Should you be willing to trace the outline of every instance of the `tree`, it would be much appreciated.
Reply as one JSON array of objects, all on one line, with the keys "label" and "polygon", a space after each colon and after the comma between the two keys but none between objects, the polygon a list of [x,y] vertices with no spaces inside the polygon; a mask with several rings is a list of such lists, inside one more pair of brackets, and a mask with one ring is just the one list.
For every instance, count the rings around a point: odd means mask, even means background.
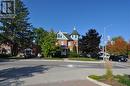
[{"label": "tree", "polygon": [[56,35],[52,30],[51,32],[47,32],[49,33],[44,37],[42,38],[42,42],[41,46],[42,50],[42,54],[46,57],[50,56],[49,55],[52,51],[56,50],[57,46],[56,47],[57,38],[56,40]]},{"label": "tree", "polygon": [[128,43],[128,51],[130,51],[130,40]]},{"label": "tree", "polygon": [[36,28],[33,30],[36,44],[40,46],[42,43],[42,38],[43,40],[46,35],[47,37],[48,32],[41,27],[40,28]]},{"label": "tree", "polygon": [[33,36],[32,27],[30,23],[28,23],[28,19],[29,19],[28,17],[29,13],[28,9],[21,0],[15,0],[16,10],[15,8],[16,12],[14,13],[16,13],[15,17],[11,19],[9,18],[4,19],[6,18],[4,18],[0,20],[0,22],[1,22],[3,26],[2,25],[1,31],[3,31],[2,36],[6,37],[7,39],[11,41],[16,45],[16,44],[21,48],[25,48],[30,46],[32,42],[33,38]]},{"label": "tree", "polygon": [[121,37],[116,37],[112,39],[115,39],[111,41],[113,42],[108,42],[107,45],[107,52],[111,54],[118,55],[126,55],[127,54],[128,46],[126,41]]},{"label": "tree", "polygon": [[82,36],[82,40],[81,38],[79,43],[80,47],[80,50],[84,53],[85,53],[89,54],[93,56],[97,56],[99,51],[100,51],[99,46],[101,37],[98,32],[94,29],[90,29],[86,34],[85,36]]},{"label": "tree", "polygon": [[37,49],[38,51],[36,52],[41,53],[41,49],[42,43],[44,40],[43,40],[46,35],[47,37],[48,32],[41,27],[39,28],[35,28],[33,29],[34,35],[34,41],[37,47]]}]

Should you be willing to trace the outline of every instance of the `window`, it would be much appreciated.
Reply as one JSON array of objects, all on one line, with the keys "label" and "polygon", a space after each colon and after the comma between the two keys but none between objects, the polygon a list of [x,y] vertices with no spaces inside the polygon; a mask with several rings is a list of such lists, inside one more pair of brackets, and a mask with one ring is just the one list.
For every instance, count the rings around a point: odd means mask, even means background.
[{"label": "window", "polygon": [[75,38],[75,35],[73,35],[73,38]]},{"label": "window", "polygon": [[68,46],[71,46],[71,42],[68,42]]},{"label": "window", "polygon": [[76,36],[75,34],[75,38],[78,38],[77,34]]},{"label": "window", "polygon": [[61,45],[64,45],[64,41],[61,41]]},{"label": "window", "polygon": [[59,34],[58,33],[57,38],[62,38],[62,36],[63,35]]},{"label": "window", "polygon": [[76,42],[75,45],[78,46],[78,42]]}]

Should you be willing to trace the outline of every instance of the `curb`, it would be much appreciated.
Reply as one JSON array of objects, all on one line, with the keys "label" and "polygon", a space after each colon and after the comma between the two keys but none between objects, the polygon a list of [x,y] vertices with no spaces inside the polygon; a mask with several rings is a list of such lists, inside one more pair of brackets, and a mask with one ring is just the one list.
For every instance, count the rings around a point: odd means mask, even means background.
[{"label": "curb", "polygon": [[86,79],[100,86],[111,86],[113,85],[109,85],[98,81],[90,78],[87,76]]},{"label": "curb", "polygon": [[41,59],[37,60],[38,59],[33,59],[29,60],[31,59],[28,59],[24,60],[18,60],[21,61],[48,61],[53,62],[57,61],[60,62],[64,60],[45,60]]},{"label": "curb", "polygon": [[18,60],[21,61],[44,61],[57,62],[55,61],[62,62],[67,62],[80,63],[105,63],[102,61],[80,61],[68,60],[50,60],[38,59],[40,60],[36,59],[27,59],[25,60]]},{"label": "curb", "polygon": [[102,61],[80,61],[70,60],[66,60],[63,62],[68,62],[81,63],[105,63]]}]

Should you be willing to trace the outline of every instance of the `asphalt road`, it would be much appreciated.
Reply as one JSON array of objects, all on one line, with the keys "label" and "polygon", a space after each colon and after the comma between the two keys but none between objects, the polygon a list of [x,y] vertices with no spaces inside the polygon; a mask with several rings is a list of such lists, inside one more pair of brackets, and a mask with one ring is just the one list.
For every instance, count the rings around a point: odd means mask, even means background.
[{"label": "asphalt road", "polygon": [[[86,77],[87,76],[93,74],[102,75],[106,72],[105,71],[104,63],[91,63],[73,62],[55,61],[47,61],[23,60],[13,60],[15,61],[10,61],[0,62],[0,86],[37,86],[54,86],[55,83],[55,86],[59,86],[63,83],[65,82],[69,82],[71,84],[77,80],[83,82],[85,79],[88,84],[91,84],[91,86],[95,86],[96,85],[92,83],[86,80]],[[130,62],[126,63],[122,63],[114,62],[112,63],[113,67],[113,73],[116,74],[130,74]],[[82,86],[87,86],[85,85],[84,85]],[[63,86],[65,86],[64,84]],[[71,81],[73,82],[70,82]]]}]

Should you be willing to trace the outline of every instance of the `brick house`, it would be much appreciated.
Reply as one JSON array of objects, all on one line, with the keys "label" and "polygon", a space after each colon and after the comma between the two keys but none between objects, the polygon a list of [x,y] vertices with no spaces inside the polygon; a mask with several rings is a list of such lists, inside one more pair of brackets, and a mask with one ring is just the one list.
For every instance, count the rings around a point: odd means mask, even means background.
[{"label": "brick house", "polygon": [[12,55],[11,54],[11,50],[12,52],[11,46],[12,48],[12,43],[9,41],[3,41],[5,42],[1,42],[0,45],[0,54]]},{"label": "brick house", "polygon": [[73,51],[71,52],[76,51],[78,54],[79,50],[79,46],[78,43],[80,35],[79,34],[75,28],[74,28],[71,34],[67,34],[69,33],[59,31],[57,34],[57,40],[58,40],[57,44],[61,46],[63,49],[62,53],[63,51],[63,56],[65,52],[66,54],[66,50]]}]

